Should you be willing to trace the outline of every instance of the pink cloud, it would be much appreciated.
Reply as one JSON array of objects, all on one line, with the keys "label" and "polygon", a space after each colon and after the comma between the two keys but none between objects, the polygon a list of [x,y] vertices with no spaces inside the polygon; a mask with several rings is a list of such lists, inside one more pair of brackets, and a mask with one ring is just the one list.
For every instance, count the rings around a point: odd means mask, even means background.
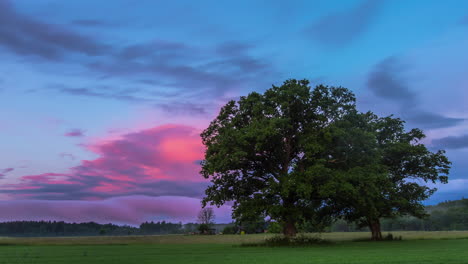
[{"label": "pink cloud", "polygon": [[169,195],[193,197],[201,197],[208,182],[199,175],[200,166],[198,161],[202,159],[204,151],[198,130],[192,127],[181,125],[164,125],[126,134],[118,138],[104,139],[84,147],[98,155],[97,159],[89,160],[82,160],[79,165],[71,168],[65,173],[50,172],[37,175],[27,175],[22,177],[18,183],[0,186],[0,190],[14,198],[83,200],[100,199],[118,196],[133,195],[165,196]]},{"label": "pink cloud", "polygon": [[[164,220],[174,222],[196,222],[198,213],[201,207],[199,199],[194,198],[166,196],[159,197],[139,196],[125,196],[96,201],[61,201],[39,200],[28,200],[0,201],[0,221],[31,220],[44,220],[74,222],[85,222],[92,221],[100,223],[110,223],[137,225],[145,221],[155,221]],[[219,208],[215,208],[216,222],[221,223],[226,223],[231,221],[231,207],[224,206]]]}]

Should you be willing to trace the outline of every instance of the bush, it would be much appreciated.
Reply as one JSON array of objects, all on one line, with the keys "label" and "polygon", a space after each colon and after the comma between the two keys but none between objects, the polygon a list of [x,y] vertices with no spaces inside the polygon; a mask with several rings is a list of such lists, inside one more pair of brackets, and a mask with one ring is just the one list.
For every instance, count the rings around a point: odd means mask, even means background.
[{"label": "bush", "polygon": [[391,233],[389,233],[385,236],[384,236],[382,240],[389,241],[398,241],[402,240],[402,236],[393,236],[393,234]]},{"label": "bush", "polygon": [[[383,236],[381,241],[400,241],[402,240],[402,236],[395,236],[391,233],[386,234],[388,235]],[[370,238],[358,238],[351,241],[358,242],[367,242],[374,241]]]},{"label": "bush", "polygon": [[284,246],[289,247],[296,247],[316,245],[330,244],[331,242],[318,237],[314,237],[303,235],[299,235],[295,237],[290,238],[285,236],[279,235],[281,236],[275,236],[271,238],[266,239],[263,243],[245,243],[241,246],[253,246],[280,247]]},{"label": "bush", "polygon": [[238,230],[237,227],[233,226],[227,226],[223,229],[222,233],[225,234],[236,234]]},{"label": "bush", "polygon": [[207,224],[200,224],[198,227],[198,231],[202,234],[208,234],[210,230],[210,226]]},{"label": "bush", "polygon": [[276,234],[281,233],[282,229],[281,225],[277,222],[270,222],[268,228],[268,233],[274,233]]}]

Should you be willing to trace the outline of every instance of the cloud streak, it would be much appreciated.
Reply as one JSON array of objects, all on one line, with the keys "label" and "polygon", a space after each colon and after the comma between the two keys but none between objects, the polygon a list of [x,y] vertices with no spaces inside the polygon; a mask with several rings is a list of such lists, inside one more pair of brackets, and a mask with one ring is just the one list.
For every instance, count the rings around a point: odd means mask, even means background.
[{"label": "cloud streak", "polygon": [[101,43],[90,37],[75,32],[61,25],[46,23],[31,18],[21,14],[16,11],[12,3],[8,0],[0,0],[0,46],[1,46],[21,56],[28,56],[32,55],[49,60],[58,60],[64,57],[66,53],[82,54],[89,56],[98,56],[108,52],[109,46]]},{"label": "cloud streak", "polygon": [[6,174],[14,170],[14,168],[4,168],[6,169],[1,169],[0,172],[0,179],[2,179],[5,175],[6,177]]},{"label": "cloud streak", "polygon": [[381,99],[392,101],[400,106],[403,118],[411,124],[424,128],[431,129],[451,127],[458,125],[467,119],[461,118],[446,117],[437,113],[433,113],[420,109],[420,104],[417,99],[416,93],[412,91],[408,82],[404,76],[407,70],[407,66],[398,58],[393,56],[387,58],[375,65],[373,69],[369,74],[367,80],[367,85],[368,89]]},{"label": "cloud streak", "polygon": [[379,11],[383,2],[378,0],[366,0],[353,8],[340,12],[330,14],[323,17],[311,25],[305,32],[314,40],[325,46],[345,46],[366,32],[366,31],[371,25]]},{"label": "cloud streak", "polygon": [[459,149],[468,148],[468,135],[463,135],[461,136],[450,136],[438,139],[432,140],[432,144],[437,147],[441,147],[449,149]]},{"label": "cloud streak", "polygon": [[73,129],[69,131],[64,134],[64,136],[69,137],[83,137],[84,135],[84,131],[80,129]]}]

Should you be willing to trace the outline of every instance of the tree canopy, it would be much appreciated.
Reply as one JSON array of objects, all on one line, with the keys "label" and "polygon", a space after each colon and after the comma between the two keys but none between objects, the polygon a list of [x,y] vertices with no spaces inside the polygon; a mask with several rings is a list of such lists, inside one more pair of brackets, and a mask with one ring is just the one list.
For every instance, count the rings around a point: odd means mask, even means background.
[{"label": "tree canopy", "polygon": [[346,88],[319,85],[312,90],[307,80],[286,80],[281,86],[273,86],[262,94],[254,92],[227,103],[221,110],[219,114],[201,134],[203,143],[206,147],[205,158],[202,162],[201,174],[211,181],[202,205],[212,204],[219,206],[231,201],[233,206],[233,217],[237,219],[254,219],[260,216],[277,221],[283,226],[283,234],[293,237],[297,231],[297,225],[304,221],[323,222],[337,216],[371,226],[377,223],[380,217],[402,214],[422,215],[420,202],[429,196],[434,190],[419,184],[417,180],[447,182],[449,163],[443,152],[432,153],[418,141],[425,136],[418,128],[405,133],[402,120],[391,117],[380,118],[371,113],[361,113],[356,110],[355,95]]},{"label": "tree canopy", "polygon": [[372,113],[360,113],[356,112],[337,122],[330,127],[331,138],[326,149],[327,155],[335,160],[327,166],[333,171],[334,179],[329,181],[329,186],[324,187],[330,191],[326,194],[334,193],[331,198],[339,209],[336,213],[349,221],[357,222],[359,226],[368,226],[372,233],[372,239],[378,240],[382,238],[379,218],[392,218],[404,215],[410,215],[418,217],[426,216],[425,209],[421,202],[434,193],[436,189],[428,187],[425,183],[447,183],[450,164],[443,151],[431,152],[420,142],[425,136],[421,130],[415,128],[405,133],[403,121],[397,118],[389,117],[380,118]]}]

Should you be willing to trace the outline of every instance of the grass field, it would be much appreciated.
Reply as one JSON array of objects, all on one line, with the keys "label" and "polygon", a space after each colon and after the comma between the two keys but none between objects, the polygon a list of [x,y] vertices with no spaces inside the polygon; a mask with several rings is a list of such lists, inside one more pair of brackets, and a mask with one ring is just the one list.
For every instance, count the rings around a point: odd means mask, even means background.
[{"label": "grass field", "polygon": [[215,263],[363,263],[468,263],[468,232],[392,232],[403,237],[404,241],[372,242],[355,242],[351,240],[367,237],[369,233],[335,233],[323,234],[323,238],[336,242],[332,244],[290,248],[240,247],[241,243],[262,241],[266,235],[178,236],[110,237],[54,238],[0,238],[0,263],[101,263],[202,263],[206,264]]}]

